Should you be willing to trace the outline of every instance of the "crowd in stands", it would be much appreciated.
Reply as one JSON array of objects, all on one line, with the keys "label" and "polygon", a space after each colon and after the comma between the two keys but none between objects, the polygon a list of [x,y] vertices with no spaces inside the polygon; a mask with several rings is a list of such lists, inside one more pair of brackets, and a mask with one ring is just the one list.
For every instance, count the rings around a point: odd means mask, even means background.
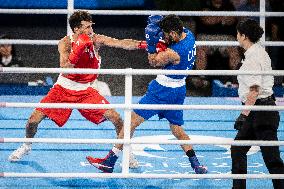
[{"label": "crowd in stands", "polygon": [[[147,1],[147,10],[150,4],[152,9],[157,10],[180,11],[259,11],[260,4],[260,0],[189,0],[191,1],[185,0],[153,0],[151,1]],[[190,16],[192,17],[183,16],[182,18],[186,25],[194,32],[197,41],[236,41],[236,24],[246,17],[230,16]],[[243,57],[243,53],[241,48],[236,46],[197,46],[197,58],[195,64],[195,69],[200,70],[236,70]],[[267,41],[284,41],[284,33],[283,29],[284,17],[266,17],[266,34],[265,36]],[[223,83],[232,86],[237,86],[237,82],[235,76],[216,76],[212,77],[202,76],[197,77],[189,77],[187,81],[189,85],[197,89],[209,87],[213,79],[218,79]],[[26,62],[21,62],[20,58],[15,55],[14,45],[10,45],[0,45],[1,67],[14,66],[29,66],[24,63]],[[266,47],[272,60],[272,65],[273,69],[280,70],[284,70],[283,58],[284,60],[284,47],[275,46],[277,47]],[[269,12],[284,12],[284,0],[265,0],[265,10]],[[275,77],[275,85],[282,85],[283,81],[283,76],[279,77]],[[0,39],[17,38],[14,36],[2,35]],[[259,17],[250,17],[258,21],[259,21]]]}]

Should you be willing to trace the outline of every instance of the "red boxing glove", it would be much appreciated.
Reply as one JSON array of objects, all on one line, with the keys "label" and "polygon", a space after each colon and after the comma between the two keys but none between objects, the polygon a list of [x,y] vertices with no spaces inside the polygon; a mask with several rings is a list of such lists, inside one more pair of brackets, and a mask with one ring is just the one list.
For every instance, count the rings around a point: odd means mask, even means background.
[{"label": "red boxing glove", "polygon": [[167,49],[167,45],[163,42],[158,42],[156,46],[156,49],[157,53],[164,51]]},{"label": "red boxing glove", "polygon": [[138,43],[138,48],[141,49],[146,49],[147,47],[147,42],[145,41],[140,41],[139,45]]},{"label": "red boxing glove", "polygon": [[80,57],[83,53],[85,51],[86,47],[91,47],[92,44],[93,46],[93,42],[88,35],[84,34],[80,34],[82,35],[79,35],[77,41],[76,40],[71,50],[71,52],[69,56],[70,63],[72,64],[76,64],[78,61]]},{"label": "red boxing glove", "polygon": [[[167,45],[163,42],[161,42],[161,41],[157,43],[156,48],[157,53],[164,51],[167,49]],[[139,45],[138,46],[139,49],[147,49],[147,42],[145,41],[140,41]]]}]

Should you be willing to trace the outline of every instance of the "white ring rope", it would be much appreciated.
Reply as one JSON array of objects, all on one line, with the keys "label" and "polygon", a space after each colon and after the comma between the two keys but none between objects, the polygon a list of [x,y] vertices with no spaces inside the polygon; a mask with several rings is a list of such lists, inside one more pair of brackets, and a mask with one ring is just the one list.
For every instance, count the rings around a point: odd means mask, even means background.
[{"label": "white ring rope", "polygon": [[[21,39],[0,39],[0,44],[10,44],[29,45],[58,45],[59,40],[39,40]],[[201,46],[237,46],[239,45],[238,42],[234,41],[196,41],[196,45]],[[284,42],[282,41],[265,41],[261,43],[266,46],[284,46]]]},{"label": "white ring rope", "polygon": [[121,173],[22,173],[4,172],[0,173],[0,178],[3,177],[11,177],[34,178],[153,178],[166,179],[170,178],[175,179],[284,179],[284,174],[149,174],[129,173],[125,174]]},{"label": "white ring rope", "polygon": [[202,145],[224,145],[247,146],[284,146],[284,141],[258,141],[256,140],[252,141],[248,140],[228,141],[205,141],[183,140],[167,140],[163,141],[159,140],[144,140],[122,139],[81,139],[61,138],[0,138],[0,143],[19,143],[23,142],[42,143],[68,144],[129,144],[156,144],[179,145],[183,144]]},{"label": "white ring rope", "polygon": [[215,110],[245,110],[262,111],[266,110],[267,111],[279,111],[284,110],[284,106],[253,106],[231,105],[180,105],[148,104],[128,104],[130,105],[122,104],[93,104],[71,103],[29,103],[7,102],[0,102],[0,107],[7,108],[35,108],[33,107],[42,108],[57,108],[68,109],[66,108],[75,109],[109,109],[111,108],[128,110],[133,109],[159,110]]},{"label": "white ring rope", "polygon": [[1,39],[0,42],[0,44],[11,44],[28,45],[58,45],[59,40],[37,40],[21,39]]},{"label": "white ring rope", "polygon": [[70,73],[75,74],[73,73],[80,74],[100,74],[123,75],[157,75],[161,74],[170,75],[269,75],[280,76],[284,75],[284,70],[261,71],[252,71],[230,70],[168,70],[146,69],[134,69],[130,68],[124,69],[93,69],[71,68],[42,68],[22,67],[0,67],[0,73]]},{"label": "white ring rope", "polygon": [[[284,75],[284,71],[251,71],[229,70],[171,70],[131,69],[101,69],[97,70],[91,69],[82,69],[50,68],[23,68],[5,67],[0,69],[0,72],[5,73],[82,73],[87,74],[91,73],[106,74],[116,74],[129,76],[136,75],[147,75],[170,74],[174,75],[178,74],[191,75],[254,75],[258,74],[267,75]],[[65,108],[88,109],[93,109],[102,108],[100,109],[118,108],[127,110],[136,109],[157,109],[162,110],[166,109],[171,110],[177,110],[181,109],[186,110],[225,110],[253,110],[258,111],[265,110],[269,111],[284,110],[284,106],[247,106],[225,105],[161,105],[149,104],[145,105],[139,104],[86,104],[64,103],[22,103],[4,102],[0,102],[0,107],[13,108],[13,107],[24,108],[30,108],[34,107],[43,108]],[[132,84],[127,85],[132,87]]]},{"label": "white ring rope", "polygon": [[[181,16],[251,16],[260,17],[258,16],[265,17],[282,17],[284,16],[284,12],[259,12],[237,11],[164,11],[142,10],[88,10],[86,9],[88,12],[94,15],[158,15],[162,15],[175,14]],[[66,9],[0,9],[0,14],[66,14],[70,13],[69,14],[73,12],[73,10],[69,11]],[[78,9],[73,9],[76,10],[80,10]]]},{"label": "white ring rope", "polygon": [[[284,17],[284,12],[257,12],[235,11],[236,12],[230,11],[163,11],[141,10],[88,10],[91,14],[98,15],[148,15],[157,14],[161,15],[174,14],[181,16],[249,16],[270,17],[268,16],[275,17]],[[0,14],[71,14],[74,10],[74,1],[68,1],[68,9],[8,9],[0,9]],[[15,44],[36,45],[57,45],[59,41],[53,40],[34,40],[16,39],[14,40],[0,40],[0,44]],[[196,44],[202,46],[206,45],[211,46],[238,46],[238,43],[234,41],[197,41]],[[273,41],[262,41],[262,44],[266,46],[284,46],[284,42],[278,41],[279,42]]]}]

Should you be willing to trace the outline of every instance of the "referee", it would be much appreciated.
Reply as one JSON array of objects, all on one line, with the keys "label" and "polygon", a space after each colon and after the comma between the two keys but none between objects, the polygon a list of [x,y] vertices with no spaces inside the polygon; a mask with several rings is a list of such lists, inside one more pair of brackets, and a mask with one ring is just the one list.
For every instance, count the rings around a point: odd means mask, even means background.
[{"label": "referee", "polygon": [[[237,39],[241,47],[245,49],[245,57],[239,70],[246,71],[268,71],[272,70],[271,65],[271,60],[268,54],[262,46],[258,42],[264,32],[263,30],[256,21],[248,19],[238,23],[237,28]],[[252,140],[277,141],[277,130],[279,126],[280,117],[278,111],[257,111],[243,110],[235,122],[234,128],[238,130],[235,140]],[[239,85],[238,93],[243,105],[271,105],[276,106],[272,88],[274,83],[274,79],[273,76],[263,75],[240,75],[237,77]],[[284,174],[284,165],[280,155],[279,146],[261,146],[260,148],[266,166],[270,174]],[[232,170],[232,174],[247,174],[247,153],[252,146],[231,146]],[[246,179],[233,179],[233,189],[246,189]],[[284,189],[284,180],[274,179],[272,181],[275,189]]]}]

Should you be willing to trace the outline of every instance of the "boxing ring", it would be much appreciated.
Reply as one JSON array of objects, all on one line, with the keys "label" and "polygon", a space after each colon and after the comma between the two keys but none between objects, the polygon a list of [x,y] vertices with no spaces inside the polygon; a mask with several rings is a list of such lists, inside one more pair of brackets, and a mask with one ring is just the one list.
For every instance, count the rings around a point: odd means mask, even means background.
[{"label": "boxing ring", "polygon": [[[246,145],[283,145],[284,141],[275,142],[261,141],[232,141],[236,132],[233,128],[233,123],[239,112],[235,110],[245,109],[262,110],[283,110],[282,99],[278,98],[278,106],[274,107],[263,106],[251,107],[241,106],[238,98],[187,97],[185,105],[170,106],[166,105],[142,105],[136,104],[140,97],[131,97],[132,79],[132,74],[158,74],[160,70],[137,70],[133,69],[121,70],[107,70],[69,69],[49,68],[44,71],[39,68],[3,68],[2,72],[32,72],[39,71],[43,72],[86,73],[90,72],[104,74],[109,73],[126,75],[125,89],[126,97],[109,97],[111,105],[75,104],[37,104],[41,97],[1,96],[1,117],[0,126],[1,136],[6,136],[1,139],[1,155],[1,167],[6,168],[1,174],[3,187],[26,186],[36,183],[34,187],[70,187],[74,186],[85,187],[97,185],[102,188],[116,183],[114,188],[124,188],[137,186],[141,188],[162,188],[187,186],[196,187],[225,188],[229,186],[232,178],[248,178],[248,186],[263,186],[272,187],[266,179],[271,178],[284,178],[284,175],[268,175],[257,146],[253,147],[249,154],[248,175],[230,175],[230,153],[229,149],[231,144]],[[184,128],[193,140],[189,141],[176,141],[171,134],[167,122],[156,117],[138,127],[135,137],[131,140],[115,140],[115,133],[112,125],[106,122],[99,126],[95,126],[82,118],[77,111],[73,112],[71,119],[63,128],[59,128],[51,121],[47,119],[42,122],[36,138],[30,139],[22,138],[26,119],[32,111],[31,107],[76,108],[107,108],[112,107],[118,109],[126,122],[130,119],[130,110],[134,108],[149,109],[184,109],[185,121]],[[115,168],[115,173],[109,174],[100,173],[85,161],[85,156],[91,154],[102,156],[106,153],[113,143],[122,143],[126,143],[125,150],[130,143],[139,161],[138,169],[128,169],[128,157],[124,149],[124,154],[120,160],[122,165]],[[177,144],[183,143],[194,144],[200,160],[208,166],[209,174],[203,175],[197,175],[193,173],[187,160]],[[11,163],[7,161],[7,156],[19,145],[16,143],[30,141],[34,143],[32,153],[19,162]],[[251,72],[229,71],[218,71],[222,74],[261,74],[272,74],[272,72]],[[200,71],[161,71],[165,73],[198,75]],[[279,139],[283,138],[283,122],[281,121],[279,132]],[[147,179],[147,184],[142,185],[138,178]],[[272,71],[276,75],[282,75],[284,71]],[[210,71],[201,71],[208,74],[217,74]],[[129,138],[129,127],[125,127],[126,132]],[[168,185],[163,186],[164,179]],[[210,181],[203,179],[210,177]]]},{"label": "boxing ring", "polygon": [[[187,97],[183,105],[142,105],[136,104],[140,97],[132,97],[132,75],[141,75],[174,74],[199,75],[228,75],[249,74],[284,75],[284,71],[258,72],[247,72],[218,70],[186,71],[122,69],[108,69],[102,70],[78,69],[42,68],[0,68],[1,74],[12,73],[89,73],[125,75],[125,97],[107,97],[111,104],[42,104],[38,103],[43,96],[0,96],[0,184],[0,188],[114,188],[143,188],[147,189],[170,188],[231,188],[233,178],[247,179],[247,188],[272,188],[272,183],[267,180],[273,178],[284,179],[284,175],[278,174],[269,175],[259,152],[259,146],[267,146],[280,145],[281,157],[284,158],[283,146],[284,142],[284,127],[283,122],[284,98],[277,98],[277,106],[273,107],[267,106],[241,106],[239,98]],[[114,128],[110,122],[105,122],[97,126],[84,119],[77,111],[73,111],[71,118],[64,127],[59,128],[51,120],[45,119],[39,126],[36,138],[30,139],[23,138],[26,121],[34,107],[65,108],[115,108],[121,115],[124,120],[125,138],[120,140],[116,139]],[[279,142],[257,141],[232,141],[236,133],[232,125],[242,109],[263,110],[280,110],[281,120],[278,132]],[[188,141],[177,141],[170,133],[170,129],[167,122],[154,117],[140,126],[135,133],[134,138],[130,139],[130,116],[131,110],[136,108],[143,109],[184,109],[185,124],[184,128],[192,140]],[[164,15],[172,13],[184,16],[260,16],[261,25],[265,26],[265,16],[284,16],[284,13],[269,13],[264,10],[264,0],[260,0],[260,12],[238,12],[158,11],[123,11],[89,10],[93,14],[141,15],[160,14]],[[86,155],[93,155],[97,157],[103,157],[114,143],[125,143],[123,154],[119,159],[120,166],[116,166],[112,174],[102,173],[87,163],[85,159]],[[254,145],[248,155],[248,174],[240,175],[231,173],[230,144],[247,145]],[[196,152],[201,162],[207,166],[210,174],[202,175],[194,174],[186,157],[178,144],[194,144]],[[69,0],[67,10],[38,10],[0,9],[0,13],[45,14],[70,14],[74,9],[74,2]],[[8,161],[9,154],[18,147],[20,142],[34,142],[32,152],[20,161],[13,164]],[[55,40],[0,40],[0,44],[11,43],[9,44],[55,45],[59,42]],[[129,169],[129,147],[130,143],[139,162],[139,167],[135,169]],[[235,41],[197,41],[197,45],[239,45]],[[284,42],[265,41],[263,36],[262,41],[265,46],[284,46]]]}]

